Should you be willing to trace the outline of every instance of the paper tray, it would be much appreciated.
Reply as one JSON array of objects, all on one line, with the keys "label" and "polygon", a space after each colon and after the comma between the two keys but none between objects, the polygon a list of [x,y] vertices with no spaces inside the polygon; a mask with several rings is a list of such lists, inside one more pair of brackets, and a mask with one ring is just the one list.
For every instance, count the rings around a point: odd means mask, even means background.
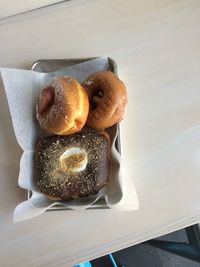
[{"label": "paper tray", "polygon": [[[98,57],[94,57],[90,58],[77,58],[71,59],[42,59],[35,61],[32,65],[31,70],[38,72],[41,72],[46,73],[58,70],[67,67],[84,62],[90,60],[97,58]],[[108,207],[106,204],[104,199],[100,199],[94,204],[90,207],[87,209],[108,209]],[[116,139],[115,146],[119,153],[121,154],[120,132],[120,128],[118,123],[117,126],[118,135]],[[117,74],[117,65],[115,61],[111,58],[108,57],[109,65],[110,70],[114,73]],[[65,210],[69,208],[62,206],[64,205],[57,205],[53,207],[51,207],[46,211]],[[32,194],[30,190],[26,190],[26,199],[30,198]]]}]

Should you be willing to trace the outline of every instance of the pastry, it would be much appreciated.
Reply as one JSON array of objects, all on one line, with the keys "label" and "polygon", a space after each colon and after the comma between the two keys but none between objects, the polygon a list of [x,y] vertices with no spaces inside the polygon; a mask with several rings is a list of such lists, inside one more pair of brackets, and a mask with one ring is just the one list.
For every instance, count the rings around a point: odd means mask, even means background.
[{"label": "pastry", "polygon": [[89,107],[89,103],[87,94],[84,89],[79,82],[72,78],[68,76],[64,76],[62,77],[54,77],[49,83],[42,91],[38,99],[36,107],[36,116],[38,120],[41,127],[45,130],[50,133],[61,135],[68,135],[76,132],[80,130],[84,125],[86,121],[88,115]]},{"label": "pastry", "polygon": [[109,177],[110,159],[109,161],[110,153],[110,143],[107,135],[103,133],[95,131],[81,131],[81,132],[66,136],[52,136],[41,139],[37,145],[36,154],[36,169],[37,185],[41,192],[54,197],[64,200],[68,200],[81,197],[89,196],[95,194],[108,183]]},{"label": "pastry", "polygon": [[127,103],[127,95],[126,88],[123,82],[114,74],[110,71],[100,71],[93,74],[85,80],[82,84],[84,88],[85,88],[87,92],[89,97],[90,105],[89,113],[86,124],[90,127],[96,129],[102,129],[107,128],[117,123],[122,120],[124,112],[125,107]]}]

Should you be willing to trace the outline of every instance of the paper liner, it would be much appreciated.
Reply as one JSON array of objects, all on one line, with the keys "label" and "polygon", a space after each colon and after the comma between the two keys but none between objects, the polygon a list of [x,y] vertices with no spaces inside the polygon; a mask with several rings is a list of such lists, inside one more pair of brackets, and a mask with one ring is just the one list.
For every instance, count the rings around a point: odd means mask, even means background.
[{"label": "paper liner", "polygon": [[91,74],[97,71],[109,69],[109,63],[107,57],[95,59],[68,67],[60,70],[49,73],[40,73],[28,70],[12,69],[1,68],[1,75],[7,97],[13,125],[16,138],[23,151],[20,163],[20,171],[18,181],[20,187],[33,192],[30,198],[17,206],[14,212],[14,223],[35,217],[49,209],[58,205],[62,205],[69,209],[78,210],[83,210],[92,207],[100,199],[105,199],[106,207],[119,210],[132,210],[138,208],[138,199],[134,185],[131,180],[131,174],[123,166],[121,157],[115,146],[115,141],[119,133],[117,125],[108,130],[111,140],[111,171],[109,183],[100,191],[98,195],[74,200],[68,202],[62,201],[58,201],[54,202],[49,200],[47,196],[38,191],[35,181],[34,172],[34,152],[37,141],[42,137],[48,135],[40,129],[35,117],[35,108],[37,97],[42,89],[53,76],[66,75],[74,77],[81,82]]}]

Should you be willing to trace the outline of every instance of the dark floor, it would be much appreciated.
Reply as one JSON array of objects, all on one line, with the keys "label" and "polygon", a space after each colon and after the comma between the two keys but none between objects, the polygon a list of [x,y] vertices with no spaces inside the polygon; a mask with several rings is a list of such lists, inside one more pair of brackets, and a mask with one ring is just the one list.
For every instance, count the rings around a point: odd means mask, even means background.
[{"label": "dark floor", "polygon": [[[190,260],[184,258],[158,249],[145,244],[138,244],[140,245],[133,246],[129,248],[113,253],[113,255],[118,265],[119,266],[123,264],[127,267],[200,267],[200,263]],[[184,229],[159,238],[160,239],[168,241],[187,242],[187,237]],[[99,258],[91,262],[93,267],[113,267],[107,255],[106,257]]]}]

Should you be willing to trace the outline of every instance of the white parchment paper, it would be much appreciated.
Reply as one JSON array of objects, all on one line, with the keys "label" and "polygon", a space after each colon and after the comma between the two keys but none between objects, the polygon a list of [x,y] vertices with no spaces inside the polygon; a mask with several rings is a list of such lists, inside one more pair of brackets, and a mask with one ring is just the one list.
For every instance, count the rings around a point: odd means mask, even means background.
[{"label": "white parchment paper", "polygon": [[23,152],[20,163],[20,171],[18,181],[20,187],[33,192],[30,198],[17,206],[14,212],[14,222],[17,222],[29,219],[39,215],[48,209],[59,204],[71,209],[78,210],[86,209],[92,206],[100,199],[105,199],[107,207],[119,210],[131,210],[138,209],[138,200],[135,188],[130,178],[131,174],[127,168],[123,168],[122,158],[115,147],[115,141],[118,135],[118,131],[117,126],[112,127],[109,131],[111,139],[111,172],[109,184],[96,196],[79,199],[68,202],[61,201],[57,202],[50,201],[45,195],[39,192],[35,184],[34,169],[34,154],[35,146],[38,140],[46,135],[39,127],[35,117],[35,106],[38,95],[42,89],[53,76],[66,75],[72,76],[81,82],[91,74],[97,71],[109,69],[109,63],[107,58],[103,57],[78,64],[50,73],[40,73],[29,70],[11,69],[1,68],[1,76],[7,97],[13,125],[17,141],[23,150]]}]

